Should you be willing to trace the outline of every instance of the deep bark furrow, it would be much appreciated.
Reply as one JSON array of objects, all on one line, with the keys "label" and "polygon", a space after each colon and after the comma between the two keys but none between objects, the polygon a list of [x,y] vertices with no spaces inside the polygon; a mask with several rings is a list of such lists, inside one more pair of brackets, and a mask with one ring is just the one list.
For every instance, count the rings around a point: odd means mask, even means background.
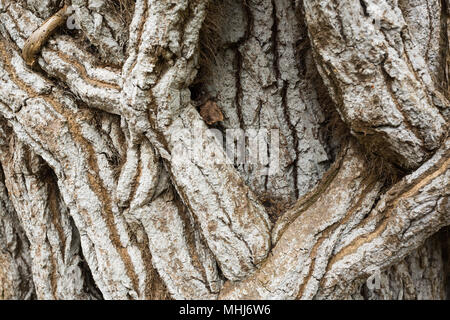
[{"label": "deep bark furrow", "polygon": [[74,17],[77,24],[92,44],[96,46],[101,57],[104,62],[116,66],[121,66],[125,60],[123,47],[128,39],[124,22],[119,13],[113,11],[108,5],[108,1],[102,0],[98,0],[94,2],[83,0],[72,0],[71,2],[74,13]]},{"label": "deep bark furrow", "polygon": [[32,259],[33,280],[37,288],[36,293],[38,299],[93,299],[91,293],[84,290],[85,286],[85,280],[79,267],[80,259],[80,244],[74,236],[67,209],[62,201],[51,171],[42,161],[22,144],[10,133],[1,138],[7,143],[2,145],[2,154],[0,160],[5,171],[6,182],[12,201],[29,240]]},{"label": "deep bark furrow", "polygon": [[356,299],[385,300],[427,300],[446,299],[445,290],[444,270],[445,262],[442,255],[442,241],[439,237],[441,232],[425,241],[424,245],[420,247],[399,263],[394,265],[381,274],[380,272],[379,284],[379,288],[368,288],[366,283],[363,283],[356,294]]},{"label": "deep bark furrow", "polygon": [[[137,136],[144,131],[152,131],[147,136],[166,161],[170,160],[169,170],[176,188],[184,202],[196,219],[208,244],[227,278],[241,279],[254,270],[254,266],[264,259],[270,248],[269,222],[264,209],[244,184],[233,167],[228,161],[222,147],[207,134],[207,129],[196,110],[190,105],[190,93],[182,87],[193,81],[200,27],[205,15],[206,1],[183,1],[172,7],[162,3],[149,3],[147,13],[148,17],[141,36],[152,41],[141,43],[137,57],[129,57],[138,63],[124,81],[123,104],[127,108],[125,114],[128,123]],[[204,161],[205,156],[212,157],[220,161],[220,165]],[[196,13],[190,19],[183,19],[183,13],[187,10]],[[179,39],[180,43],[173,43],[168,34]],[[205,183],[215,188],[205,188]],[[125,67],[135,63],[126,62]],[[149,107],[149,117],[146,112]]]},{"label": "deep bark furrow", "polygon": [[[272,254],[255,275],[238,284],[226,283],[220,297],[225,299],[236,298],[344,298],[351,287],[347,285],[356,279],[370,276],[375,268],[383,269],[392,264],[399,261],[416,248],[430,235],[450,223],[448,198],[449,186],[449,141],[437,153],[437,154],[414,173],[406,177],[384,195],[373,210],[380,216],[384,216],[380,224],[358,231],[361,235],[337,252],[333,252],[340,238],[346,239],[342,232],[349,223],[356,225],[365,217],[380,191],[381,184],[376,182],[374,190],[369,177],[365,168],[368,164],[362,158],[360,163],[349,164],[347,160],[355,161],[357,151],[347,152],[343,165],[336,176],[326,190],[317,188],[316,192],[322,192],[318,200],[299,215],[297,219],[289,225],[272,250]],[[340,203],[326,197],[343,200],[331,189],[344,186],[361,192],[361,197],[355,198],[345,207]],[[333,208],[343,208],[342,214],[337,221],[334,209],[330,208],[329,219],[323,209],[315,211],[318,205],[324,209],[328,203],[334,203]],[[282,248],[286,245],[290,248],[297,247],[295,254]],[[325,237],[319,237],[326,229],[330,233]],[[347,189],[343,194],[355,194]],[[362,184],[355,187],[359,180]]]},{"label": "deep bark furrow", "polygon": [[[12,299],[16,300],[23,299],[31,299],[36,298],[36,294],[32,274],[32,265],[30,249],[30,245],[24,230],[11,202],[5,185],[3,169],[1,167],[0,174],[0,268],[0,299],[5,300]],[[3,130],[3,124],[1,129]]]}]

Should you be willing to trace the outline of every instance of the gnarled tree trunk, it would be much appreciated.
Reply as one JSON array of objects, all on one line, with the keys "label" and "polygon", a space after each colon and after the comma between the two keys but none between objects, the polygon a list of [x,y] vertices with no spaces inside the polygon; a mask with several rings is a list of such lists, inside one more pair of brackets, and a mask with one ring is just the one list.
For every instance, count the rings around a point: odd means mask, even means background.
[{"label": "gnarled tree trunk", "polygon": [[0,0],[0,299],[444,299],[449,297],[450,152],[449,127],[450,5],[448,0],[407,1],[403,0],[71,0]]}]

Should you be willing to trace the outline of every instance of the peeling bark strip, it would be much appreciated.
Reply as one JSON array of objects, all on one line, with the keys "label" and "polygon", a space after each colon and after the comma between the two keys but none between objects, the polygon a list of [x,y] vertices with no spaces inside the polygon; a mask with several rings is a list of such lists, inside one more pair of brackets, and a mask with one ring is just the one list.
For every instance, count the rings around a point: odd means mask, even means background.
[{"label": "peeling bark strip", "polygon": [[392,6],[386,1],[361,1],[367,9],[365,16],[360,0],[330,1],[313,1],[305,0],[304,5],[308,29],[320,72],[336,104],[342,118],[351,128],[354,135],[372,151],[406,169],[415,169],[439,147],[447,131],[447,125],[438,108],[450,108],[450,102],[436,90],[426,64],[412,41],[399,7]]}]

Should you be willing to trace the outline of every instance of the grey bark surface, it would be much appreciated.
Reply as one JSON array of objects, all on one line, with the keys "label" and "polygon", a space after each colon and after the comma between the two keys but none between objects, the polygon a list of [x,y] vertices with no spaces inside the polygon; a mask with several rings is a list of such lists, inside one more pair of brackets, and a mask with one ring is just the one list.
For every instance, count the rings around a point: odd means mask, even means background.
[{"label": "grey bark surface", "polygon": [[[0,299],[449,299],[450,276],[449,243],[450,206],[449,73],[450,4],[445,0],[408,1],[398,0],[246,0],[112,1],[0,0]],[[227,147],[238,147],[238,143],[218,140],[216,132],[225,136],[230,128],[250,139],[264,130],[277,130],[262,140],[268,158],[278,157],[275,175],[270,161],[249,162],[260,150],[246,149],[242,159],[230,159]],[[39,27],[65,5],[70,5],[54,34],[45,42],[37,44],[36,65],[30,66],[21,54],[31,39],[45,39]],[[199,110],[216,105],[223,121],[208,121]],[[376,274],[380,286],[374,289],[368,281]],[[266,148],[277,141],[276,150]]]}]

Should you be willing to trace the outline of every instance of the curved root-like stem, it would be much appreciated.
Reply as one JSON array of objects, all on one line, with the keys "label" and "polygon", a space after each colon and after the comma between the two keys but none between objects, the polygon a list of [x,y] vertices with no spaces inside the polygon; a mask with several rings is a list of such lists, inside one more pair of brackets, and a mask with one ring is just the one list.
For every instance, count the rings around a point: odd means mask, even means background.
[{"label": "curved root-like stem", "polygon": [[66,5],[61,9],[48,19],[36,30],[32,34],[26,41],[23,47],[22,52],[22,56],[28,66],[33,67],[36,63],[36,58],[44,44],[45,44],[51,35],[56,31],[58,27],[62,26],[66,20],[66,14],[68,6]]}]

